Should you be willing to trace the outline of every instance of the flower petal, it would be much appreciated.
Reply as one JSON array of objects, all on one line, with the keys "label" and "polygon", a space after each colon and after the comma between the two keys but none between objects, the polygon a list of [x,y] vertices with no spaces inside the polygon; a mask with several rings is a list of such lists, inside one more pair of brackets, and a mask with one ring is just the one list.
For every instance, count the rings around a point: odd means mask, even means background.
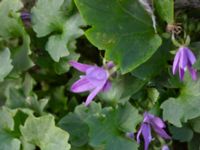
[{"label": "flower petal", "polygon": [[191,75],[193,80],[197,80],[197,73],[196,69],[191,68],[193,67],[188,66],[188,69]]},{"label": "flower petal", "polygon": [[147,112],[145,112],[143,116],[144,116],[143,122],[148,123],[150,123],[150,119],[154,117],[153,115]]},{"label": "flower petal", "polygon": [[187,56],[190,63],[192,65],[196,62],[196,58],[192,51],[188,48],[186,48]]},{"label": "flower petal", "polygon": [[160,128],[164,128],[165,126],[165,122],[164,124],[163,120],[158,117],[153,116],[155,117],[153,119],[152,117],[151,124],[154,125],[155,125]]},{"label": "flower petal", "polygon": [[87,79],[85,76],[82,76],[81,79],[80,79],[74,83],[71,87],[71,91],[75,93],[78,93],[87,91],[91,90],[95,88]]},{"label": "flower petal", "polygon": [[104,92],[108,92],[106,91],[110,90],[112,84],[110,83],[112,82],[107,81],[103,87],[102,91]]},{"label": "flower petal", "polygon": [[152,140],[151,131],[150,125],[145,123],[144,122],[142,132],[145,144],[145,150],[148,150],[149,145]]},{"label": "flower petal", "polygon": [[138,132],[137,133],[136,139],[138,144],[140,143],[140,136],[142,132],[143,128],[143,124],[142,124]]},{"label": "flower petal", "polygon": [[90,68],[95,66],[85,64],[79,63],[75,61],[70,61],[69,64],[78,70],[82,72],[85,72]]},{"label": "flower petal", "polygon": [[136,139],[138,144],[140,143],[140,136],[142,132],[143,128],[143,124],[142,124],[138,132],[137,133]]},{"label": "flower petal", "polygon": [[187,49],[184,48],[186,47],[181,47],[179,48],[180,54],[179,67],[183,69],[185,69],[187,67],[188,63],[187,53]]},{"label": "flower petal", "polygon": [[175,74],[177,70],[179,65],[180,55],[180,51],[178,51],[175,56],[173,63],[172,71],[174,75]]},{"label": "flower petal", "polygon": [[167,134],[163,128],[158,127],[158,126],[155,125],[153,126],[152,127],[156,133],[160,136],[165,139],[171,139],[171,137]]},{"label": "flower petal", "polygon": [[179,69],[179,77],[181,81],[183,81],[185,72],[184,69],[180,68]]},{"label": "flower petal", "polygon": [[85,105],[86,106],[88,106],[97,94],[102,90],[103,86],[102,86],[95,88],[89,95],[86,100]]}]

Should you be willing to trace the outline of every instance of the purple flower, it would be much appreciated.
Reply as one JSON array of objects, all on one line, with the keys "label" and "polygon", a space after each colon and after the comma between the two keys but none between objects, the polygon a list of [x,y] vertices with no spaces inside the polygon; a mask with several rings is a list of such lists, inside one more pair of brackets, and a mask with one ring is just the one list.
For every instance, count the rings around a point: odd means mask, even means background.
[{"label": "purple flower", "polygon": [[[87,98],[85,104],[87,106],[88,106],[97,94],[102,91],[106,91],[110,89],[111,85],[111,84],[108,79],[109,79],[109,72],[105,69],[102,67],[100,67],[96,66],[79,63],[75,61],[70,61],[69,64],[78,70],[85,73],[85,75],[80,76],[80,79],[74,83],[71,87],[71,91],[75,93],[79,93],[87,91],[90,91],[90,93]],[[107,68],[110,68],[111,66],[110,62],[109,61]]]},{"label": "purple flower", "polygon": [[162,148],[162,150],[169,150],[169,147],[166,145],[165,144]]},{"label": "purple flower", "polygon": [[196,69],[192,68],[192,65],[196,62],[196,58],[195,56],[189,48],[183,46],[181,47],[180,47],[176,54],[173,62],[173,66],[172,71],[174,75],[179,69],[179,76],[180,80],[183,80],[184,78],[185,71],[188,69],[191,75],[193,80],[196,80],[197,78],[197,73]]},{"label": "purple flower", "polygon": [[26,27],[30,27],[31,25],[31,14],[28,12],[21,12],[21,15],[20,16],[23,22]]},{"label": "purple flower", "polygon": [[31,14],[27,12],[22,12],[20,16],[22,20],[30,20],[31,18]]},{"label": "purple flower", "polygon": [[145,111],[144,116],[143,123],[142,123],[140,128],[137,134],[137,142],[140,143],[140,136],[142,133],[144,140],[145,146],[145,150],[148,150],[148,147],[153,138],[152,139],[151,130],[152,127],[154,131],[160,136],[165,139],[171,139],[171,137],[167,134],[163,128],[165,128],[165,124],[164,123],[160,118],[146,112]]}]

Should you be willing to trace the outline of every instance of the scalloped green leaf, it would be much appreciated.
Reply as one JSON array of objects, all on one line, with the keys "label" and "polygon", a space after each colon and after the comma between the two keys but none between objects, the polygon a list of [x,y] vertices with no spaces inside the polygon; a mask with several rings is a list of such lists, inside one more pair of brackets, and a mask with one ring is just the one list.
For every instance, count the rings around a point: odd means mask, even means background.
[{"label": "scalloped green leaf", "polygon": [[[138,146],[136,142],[133,140],[128,139],[125,135],[126,132],[134,132],[136,126],[141,120],[142,119],[138,112],[131,104],[127,103],[127,104],[123,106],[119,106],[119,108],[113,108],[115,109],[109,108],[104,108],[100,114],[92,115],[90,115],[87,119],[86,117],[86,122],[88,125],[90,130],[89,131],[89,135],[90,139],[89,144],[95,148],[97,147],[101,147],[105,149],[106,150],[114,149],[115,150],[120,150],[124,149],[129,150],[137,150]],[[123,136],[122,132],[123,130],[124,134]]]},{"label": "scalloped green leaf", "polygon": [[62,34],[58,34],[50,36],[46,46],[46,49],[49,53],[52,58],[55,62],[59,62],[60,58],[67,56],[70,54],[70,45],[69,47],[70,42],[74,40],[82,35],[83,35],[83,31],[79,28],[82,24],[83,26],[83,22],[79,14],[78,14],[71,16],[66,22],[64,25]]},{"label": "scalloped green leaf", "polygon": [[198,117],[196,118],[191,120],[190,123],[192,128],[195,132],[200,133],[200,117]]},{"label": "scalloped green leaf", "polygon": [[5,44],[4,47],[8,47],[11,49],[14,69],[12,70],[17,71],[23,71],[33,66],[33,64],[32,60],[27,56],[31,53],[30,46],[30,39],[24,28],[23,24],[21,20],[18,12],[23,6],[21,0],[4,0],[0,2],[0,18],[1,22],[0,27],[0,37],[3,37],[3,40]]},{"label": "scalloped green leaf", "polygon": [[89,138],[88,137],[88,133],[89,129],[86,123],[81,120],[81,119],[78,115],[74,113],[71,113],[69,114],[64,117],[59,121],[59,125],[60,127],[68,132],[69,132],[70,136],[70,140],[72,145],[78,147],[84,146],[88,142]]},{"label": "scalloped green leaf", "polygon": [[15,138],[11,132],[13,132],[14,131],[14,127],[15,123],[13,118],[15,114],[14,110],[13,112],[9,109],[5,107],[2,107],[0,110],[0,149],[3,150],[20,150],[20,147],[21,143],[19,139]]},{"label": "scalloped green leaf", "polygon": [[4,131],[0,131],[0,149],[3,150],[20,150],[20,145],[21,143],[19,139],[13,137],[8,133]]},{"label": "scalloped green leaf", "polygon": [[24,125],[25,126],[21,126],[20,130],[24,139],[25,140],[40,147],[41,150],[53,150],[57,149],[62,150],[68,150],[70,149],[70,145],[68,142],[69,134],[63,130],[55,126],[55,124],[54,117],[50,115],[46,115],[46,116],[39,117],[37,118],[33,116],[29,116],[26,121]]},{"label": "scalloped green leaf", "polygon": [[17,34],[13,32],[18,28],[18,29],[21,28],[20,24],[18,22],[15,18],[12,17],[11,13],[13,13],[19,10],[23,7],[23,5],[21,1],[22,0],[2,0],[0,3],[0,18],[1,22],[0,27],[0,35],[6,38],[10,37],[11,35],[15,34]]},{"label": "scalloped green leaf", "polygon": [[191,119],[193,119],[200,116],[200,99],[199,101],[200,92],[199,94],[200,88],[200,79],[197,81],[192,81],[192,80],[187,73],[186,76],[184,85],[181,90],[180,95],[176,98],[170,98],[162,103],[161,107],[163,110],[163,118],[168,121],[174,125],[178,127],[182,127],[182,123],[186,122]]},{"label": "scalloped green leaf", "polygon": [[6,76],[10,73],[13,68],[13,65],[11,64],[12,60],[10,58],[10,50],[7,48],[2,51],[0,51],[0,81],[3,81]]},{"label": "scalloped green leaf", "polygon": [[78,60],[80,56],[80,54],[73,52],[71,52],[69,56],[61,58],[58,63],[54,63],[53,65],[54,69],[57,74],[63,74],[67,72],[68,70],[69,72],[70,66],[68,62],[71,60],[73,60],[78,61]]},{"label": "scalloped green leaf", "polygon": [[140,4],[137,0],[89,0],[74,0],[81,14],[88,25],[91,25],[91,28],[86,31],[86,35],[90,42],[96,46],[100,49],[105,49],[107,59],[113,60],[120,68],[123,73],[129,72],[136,68],[148,60],[156,51],[162,42],[161,38],[154,32],[152,25],[152,21],[149,15]]},{"label": "scalloped green leaf", "polygon": [[[60,59],[69,55],[70,53],[70,42],[74,41],[77,38],[81,36],[84,32],[79,28],[84,24],[79,14],[75,14],[69,17],[70,16],[67,17],[62,7],[64,4],[64,0],[38,0],[35,7],[32,9],[32,13],[33,17],[32,16],[33,28],[35,32],[36,32],[38,37],[43,37],[49,35],[51,32],[52,34],[49,38],[45,48],[47,50],[51,57],[55,62],[59,62]],[[69,2],[64,5],[69,5],[69,7],[71,7]],[[63,6],[66,7],[68,6]]]},{"label": "scalloped green leaf", "polygon": [[163,39],[163,42],[159,49],[156,51],[150,59],[140,66],[133,71],[132,74],[140,79],[146,80],[147,81],[158,75],[162,74],[162,72],[160,71],[166,70],[167,61],[169,58],[169,49],[172,49],[172,45],[170,40]]},{"label": "scalloped green leaf", "polygon": [[184,126],[180,128],[175,127],[173,126],[169,126],[169,130],[171,134],[173,139],[178,140],[181,142],[188,142],[192,140],[193,136],[193,132],[191,128]]},{"label": "scalloped green leaf", "polygon": [[36,4],[32,9],[31,11],[32,13],[32,18],[33,28],[35,32],[36,32],[38,37],[42,37],[45,36],[54,31],[62,31],[62,27],[64,22],[64,15],[60,9],[64,1],[65,0],[38,0]]}]

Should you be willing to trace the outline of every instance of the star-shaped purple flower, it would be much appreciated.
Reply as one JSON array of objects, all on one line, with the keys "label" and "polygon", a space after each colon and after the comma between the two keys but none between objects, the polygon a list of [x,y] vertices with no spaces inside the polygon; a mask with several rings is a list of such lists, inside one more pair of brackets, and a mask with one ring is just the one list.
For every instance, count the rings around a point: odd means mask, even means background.
[{"label": "star-shaped purple flower", "polygon": [[[74,83],[71,87],[71,91],[75,93],[79,93],[87,91],[90,91],[90,93],[87,98],[85,104],[87,106],[88,106],[97,94],[102,91],[106,91],[110,89],[111,85],[111,84],[109,81],[109,72],[105,68],[86,64],[79,63],[75,61],[70,61],[69,64],[78,70],[85,73],[85,75],[80,76],[80,79]],[[114,65],[110,62],[106,64],[107,69],[111,69]]]},{"label": "star-shaped purple flower", "polygon": [[185,71],[188,69],[191,75],[193,80],[196,80],[197,78],[197,73],[196,69],[192,68],[192,65],[196,62],[196,58],[195,56],[189,48],[187,47],[181,46],[183,47],[180,47],[176,54],[173,62],[173,66],[172,71],[174,75],[179,69],[179,76],[180,80],[183,80],[184,78]]},{"label": "star-shaped purple flower", "polygon": [[152,137],[151,132],[151,128],[161,137],[165,139],[171,139],[171,137],[167,134],[163,128],[165,128],[165,124],[164,123],[160,118],[146,112],[145,111],[144,116],[143,123],[142,123],[140,128],[137,134],[137,142],[140,143],[140,136],[142,133],[144,140],[145,146],[145,150],[148,150],[148,147],[153,138]]}]

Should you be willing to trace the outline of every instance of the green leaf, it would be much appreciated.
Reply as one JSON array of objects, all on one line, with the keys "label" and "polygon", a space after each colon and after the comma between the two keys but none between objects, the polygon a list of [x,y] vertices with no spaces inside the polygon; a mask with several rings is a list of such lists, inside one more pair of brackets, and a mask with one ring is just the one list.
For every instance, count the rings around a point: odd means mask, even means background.
[{"label": "green leaf", "polygon": [[60,7],[61,7],[64,1],[65,0],[38,0],[36,4],[32,9],[31,11],[32,13],[32,18],[33,28],[35,32],[36,32],[38,37],[42,37],[47,35],[54,31],[60,32],[59,31],[63,32],[62,31],[63,25],[64,20],[62,12],[60,11]]},{"label": "green leaf", "polygon": [[9,107],[14,109],[15,108],[29,108],[33,110],[37,113],[41,115],[43,113],[44,109],[48,102],[48,99],[46,98],[38,100],[38,98],[36,94],[32,92],[33,84],[34,86],[34,81],[31,77],[30,75],[26,75],[25,79],[23,83],[18,83],[18,85],[14,87],[12,84],[7,87],[6,96],[6,103],[5,105]]},{"label": "green leaf", "polygon": [[23,26],[23,24],[17,11],[19,11],[23,6],[22,2],[19,0],[4,0],[0,2],[0,19],[2,23],[0,25],[0,36],[2,36],[4,41],[6,44],[5,46],[10,48],[12,52],[12,56],[14,68],[13,70],[18,72],[19,71],[23,71],[33,66],[33,62],[31,60],[28,55],[31,53],[30,48],[30,39]]},{"label": "green leaf", "polygon": [[26,105],[28,106],[25,106],[33,110],[37,113],[41,115],[43,114],[44,110],[44,109],[46,106],[49,100],[48,98],[45,98],[38,100],[38,98],[36,94],[33,94],[33,95],[26,98]]},{"label": "green leaf", "polygon": [[200,117],[193,119],[190,121],[190,123],[192,127],[195,132],[200,133]]},{"label": "green leaf", "polygon": [[11,108],[26,107],[26,98],[23,94],[23,92],[19,90],[19,91],[13,87],[11,86],[10,85],[7,89],[6,96],[6,106],[10,107]]},{"label": "green leaf", "polygon": [[31,77],[31,75],[27,73],[25,76],[23,83],[22,89],[23,89],[25,97],[26,96],[30,95],[32,91],[35,84],[36,84],[35,80]]},{"label": "green leaf", "polygon": [[[32,116],[32,111],[28,109],[15,109],[15,110],[7,108],[8,107],[1,107],[0,110],[0,149],[3,150],[20,150],[21,144],[22,143],[23,148],[24,146],[24,142],[20,137],[20,140],[16,138],[21,136],[21,134],[19,130],[19,126],[22,124],[24,124],[24,122],[27,117],[28,116]],[[24,149],[27,150],[32,150],[30,149]]]},{"label": "green leaf", "polygon": [[14,129],[14,122],[13,118],[15,114],[15,112],[5,107],[2,107],[0,110],[0,149],[3,150],[20,150],[20,144],[21,144],[20,140],[14,137],[13,136],[11,133]]},{"label": "green leaf", "polygon": [[147,89],[148,101],[151,101],[154,105],[156,103],[159,98],[160,94],[158,90],[155,88],[149,88]]},{"label": "green leaf", "polygon": [[161,18],[169,24],[173,24],[174,22],[174,0],[157,0],[152,2],[156,3],[155,4],[155,7],[158,13],[158,16],[159,14]]},{"label": "green leaf", "polygon": [[1,22],[0,27],[0,35],[6,38],[11,37],[9,36],[13,36],[13,34],[18,34],[14,32],[16,31],[14,30],[21,28],[21,27],[17,20],[10,15],[11,11],[13,13],[19,10],[23,7],[23,5],[21,1],[22,0],[2,0],[0,3],[0,18]]},{"label": "green leaf", "polygon": [[92,102],[91,102],[89,107],[85,107],[85,105],[82,105],[84,104],[78,106],[75,108],[75,112],[79,117],[80,118],[83,120],[85,120],[89,117],[93,115],[99,115],[101,113],[102,109],[101,105],[100,103]]},{"label": "green leaf", "polygon": [[200,56],[199,58],[200,54],[199,51],[198,51],[200,47],[200,42],[198,41],[196,42],[194,42],[190,44],[190,48],[196,52],[195,55],[196,53],[197,59],[197,60],[193,66],[195,67],[193,68],[197,68],[195,69],[200,70]]},{"label": "green leaf", "polygon": [[[29,55],[31,54],[30,43],[30,38],[29,36],[24,29],[20,29],[23,30],[20,32],[22,32],[20,36],[22,36],[23,44],[18,46],[19,47],[13,48],[13,54],[12,58],[13,58],[14,71],[18,72],[20,71],[24,71],[34,66],[34,64],[32,60],[30,59]],[[16,30],[15,32],[17,32]]]},{"label": "green leaf", "polygon": [[176,140],[179,140],[181,142],[189,142],[193,137],[193,132],[190,128],[186,127],[178,128],[173,126],[169,126],[169,130],[172,135],[172,138]]},{"label": "green leaf", "polygon": [[67,50],[66,43],[65,39],[60,35],[53,35],[55,36],[51,36],[48,41],[46,48],[46,49],[49,53],[54,61],[58,62],[61,57],[64,57],[69,55],[69,51]]},{"label": "green leaf", "polygon": [[7,48],[2,51],[0,51],[0,81],[4,81],[2,80],[9,74],[13,67],[11,63],[12,61],[10,58],[10,50]]},{"label": "green leaf", "polygon": [[21,140],[22,146],[22,150],[35,150],[35,148],[36,150],[35,145],[33,145],[27,142],[23,139],[23,137],[19,140]]},{"label": "green leaf", "polygon": [[[52,33],[53,35],[49,37],[48,41],[46,45],[46,49],[50,55],[52,59],[56,62],[59,62],[60,58],[68,56],[70,53],[70,43],[74,40],[82,35],[83,35],[83,31],[79,27],[84,24],[79,14],[71,15],[73,16],[69,17],[64,16],[64,13],[61,7],[64,1],[65,0],[39,0],[36,5],[32,10],[33,16],[32,18],[33,22],[33,28],[35,32],[36,32],[38,37],[42,37]],[[67,4],[71,5],[70,3]]]},{"label": "green leaf", "polygon": [[102,100],[113,103],[124,103],[128,101],[131,96],[137,92],[143,87],[146,82],[143,81],[134,77],[129,74],[125,75],[120,77],[113,80],[112,81],[112,86],[110,90],[106,92],[102,92],[99,96]]},{"label": "green leaf", "polygon": [[3,150],[20,150],[20,144],[21,144],[20,140],[17,139],[13,137],[6,132],[4,131],[0,131],[0,149]]},{"label": "green leaf", "polygon": [[[119,127],[120,127],[122,131],[127,132],[136,132],[136,127],[142,120],[142,115],[141,117],[138,113],[138,110],[129,103],[125,104],[125,105],[118,108],[118,116],[119,114],[118,119],[119,119],[118,121]],[[133,117],[134,115],[134,119]]]},{"label": "green leaf", "polygon": [[189,77],[188,72],[185,77],[185,82],[183,87],[182,87],[180,95],[176,98],[170,98],[164,102],[161,106],[161,107],[163,110],[163,118],[168,121],[174,125],[178,127],[180,127],[182,126],[182,122],[186,122],[191,119],[193,119],[199,116],[200,116],[200,108],[199,110],[200,104],[199,98],[200,94],[199,92],[200,90],[200,80],[196,81],[192,81],[191,77]]},{"label": "green leaf", "polygon": [[62,74],[68,72],[70,68],[70,66],[68,62],[71,60],[73,60],[77,61],[79,58],[80,56],[81,55],[74,52],[71,52],[69,56],[61,58],[58,63],[54,63],[53,65],[54,69],[57,74]]},{"label": "green leaf", "polygon": [[[136,142],[125,137],[125,133],[128,132],[134,131],[137,124],[141,121],[141,117],[138,113],[136,109],[129,104],[128,104],[124,106],[120,106],[118,109],[106,108],[103,109],[101,114],[92,115],[86,119],[86,121],[89,127],[89,134],[90,140],[89,144],[94,147],[105,147],[102,149],[108,150],[112,149],[119,150],[123,149],[130,150],[137,150],[138,144],[137,146]],[[123,136],[122,132],[123,130],[124,134]]]},{"label": "green leaf", "polygon": [[163,44],[162,45],[153,55],[150,59],[140,66],[133,71],[132,74],[140,79],[144,80],[148,80],[158,75],[160,75],[162,70],[166,69],[167,62],[169,55],[169,50],[170,50],[172,46],[171,45],[171,41],[167,40],[163,40]]},{"label": "green leaf", "polygon": [[48,115],[47,116],[43,116],[38,118],[31,116],[28,117],[24,125],[20,129],[23,137],[26,141],[34,144],[40,147],[41,150],[53,150],[57,149],[62,150],[68,150],[70,149],[70,145],[68,143],[69,134],[66,132],[55,126],[54,116]]},{"label": "green leaf", "polygon": [[83,35],[83,31],[79,28],[82,24],[83,25],[82,19],[81,19],[79,14],[76,14],[68,19],[65,24],[63,28],[63,32],[62,34],[54,35],[50,37],[49,38],[48,42],[46,46],[46,49],[49,53],[54,61],[58,62],[62,56],[63,57],[70,55],[69,54],[70,48],[69,46],[70,42],[74,40],[82,35]]},{"label": "green leaf", "polygon": [[121,69],[122,73],[126,73],[136,68],[140,65],[148,60],[156,51],[161,44],[161,39],[158,35],[154,33],[154,30],[152,26],[152,22],[151,18],[147,12],[143,8],[137,0],[89,0],[74,0],[81,14],[85,20],[87,24],[93,26],[86,31],[86,35],[90,42],[96,46],[100,49],[105,49],[107,59],[113,60]]},{"label": "green leaf", "polygon": [[81,120],[77,114],[73,114],[71,113],[67,115],[59,121],[59,126],[66,131],[69,132],[70,136],[70,140],[72,145],[78,147],[85,145],[88,141],[89,140],[88,135],[89,129],[86,123],[83,122],[83,120]]},{"label": "green leaf", "polygon": [[[89,139],[90,137],[89,144],[96,150],[108,150],[113,149],[117,150],[126,149],[126,150],[137,149],[137,145],[135,141],[131,140],[126,137],[126,133],[129,132],[135,132],[136,127],[141,121],[142,118],[138,113],[137,109],[133,107],[130,103],[126,103],[125,105],[120,105],[115,108],[107,107],[106,107],[102,109],[101,104],[99,103],[92,102],[89,107],[84,107],[86,106],[82,105],[77,106],[73,115],[70,115],[70,118],[75,116],[82,120],[84,122],[89,126]],[[69,121],[69,118],[68,121],[64,121],[69,124],[71,123],[69,122],[75,122],[73,121]],[[67,125],[64,127],[67,128]]]},{"label": "green leaf", "polygon": [[200,134],[194,134],[194,136],[192,140],[188,143],[188,150],[199,150],[200,148]]},{"label": "green leaf", "polygon": [[6,107],[2,107],[0,110],[0,130],[13,130],[14,128],[14,122],[13,118],[15,114],[7,108]]}]

